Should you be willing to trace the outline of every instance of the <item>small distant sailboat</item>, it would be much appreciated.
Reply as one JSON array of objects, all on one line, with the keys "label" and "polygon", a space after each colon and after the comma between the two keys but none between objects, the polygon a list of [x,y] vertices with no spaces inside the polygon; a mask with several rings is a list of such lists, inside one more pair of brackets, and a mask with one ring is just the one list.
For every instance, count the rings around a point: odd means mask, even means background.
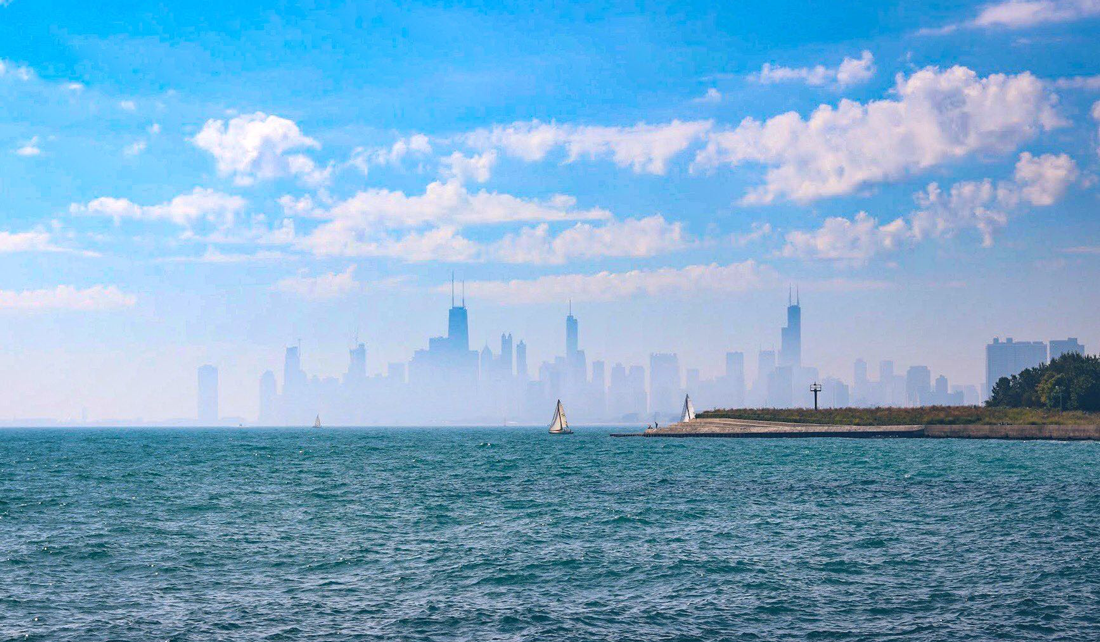
[{"label": "small distant sailboat", "polygon": [[572,434],[572,431],[569,429],[568,424],[562,404],[560,400],[558,400],[554,416],[549,427],[549,434]]},{"label": "small distant sailboat", "polygon": [[315,421],[313,425],[314,428],[320,428],[322,427],[319,415],[317,415],[315,419]]},{"label": "small distant sailboat", "polygon": [[680,419],[681,423],[692,421],[696,419],[696,413],[689,395],[685,395],[685,400]]}]

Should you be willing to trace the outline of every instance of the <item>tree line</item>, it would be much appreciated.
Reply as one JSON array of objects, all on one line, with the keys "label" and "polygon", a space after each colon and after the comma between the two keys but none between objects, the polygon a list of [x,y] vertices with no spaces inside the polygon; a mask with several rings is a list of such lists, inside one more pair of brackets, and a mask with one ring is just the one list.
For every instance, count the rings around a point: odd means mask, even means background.
[{"label": "tree line", "polygon": [[1016,375],[1000,378],[994,385],[986,405],[992,407],[1021,408],[1044,408],[1058,410],[1100,411],[1100,357],[1069,353],[1057,358],[1048,363],[1024,370]]}]

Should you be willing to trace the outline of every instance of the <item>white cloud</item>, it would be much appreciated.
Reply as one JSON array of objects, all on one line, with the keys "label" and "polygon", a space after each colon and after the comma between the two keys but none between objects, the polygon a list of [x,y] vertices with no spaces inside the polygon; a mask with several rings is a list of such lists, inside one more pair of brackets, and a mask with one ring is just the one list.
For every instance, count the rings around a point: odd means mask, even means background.
[{"label": "white cloud", "polygon": [[25,290],[20,291],[0,290],[0,310],[29,311],[71,310],[84,311],[99,311],[133,307],[136,303],[136,296],[121,291],[117,286],[96,285],[82,290],[70,285],[60,285],[53,289]]},{"label": "white cloud", "polygon": [[11,233],[13,232],[0,231],[0,254],[7,253],[45,251],[59,251],[60,249],[53,244],[51,236],[47,231],[34,231]]},{"label": "white cloud", "polygon": [[290,258],[286,253],[268,250],[263,250],[248,254],[242,253],[224,253],[212,246],[207,246],[206,250],[202,255],[194,256],[178,256],[162,258],[160,262],[169,263],[196,263],[219,264],[233,264],[262,261],[282,261]]},{"label": "white cloud", "polygon": [[823,65],[796,68],[764,64],[761,71],[750,77],[761,84],[770,84],[786,82],[800,82],[813,86],[832,84],[842,88],[868,81],[873,77],[876,70],[872,53],[864,49],[860,58],[845,57],[837,67],[827,67]]},{"label": "white cloud", "polygon": [[193,144],[214,156],[218,172],[224,176],[232,176],[237,185],[249,185],[259,180],[270,180],[294,175],[308,185],[322,185],[330,179],[332,166],[322,169],[308,156],[302,153],[288,153],[297,150],[319,149],[320,145],[316,140],[304,135],[294,121],[259,112],[238,116],[228,121],[210,119],[192,140]]},{"label": "white cloud", "polygon": [[119,102],[119,106],[122,110],[133,112],[137,110],[136,103],[132,100],[123,100]]},{"label": "white cloud", "polygon": [[147,142],[144,140],[137,140],[126,147],[123,151],[126,156],[136,156],[144,152],[147,147]]},{"label": "white cloud", "polygon": [[[1100,101],[1097,101],[1092,105],[1091,112],[1092,117],[1100,124]],[[1100,128],[1098,128],[1097,136],[1100,140]],[[1100,154],[1100,144],[1098,144],[1097,149],[1097,153]]]},{"label": "white cloud", "polygon": [[726,294],[777,287],[780,280],[773,268],[750,261],[725,265],[712,264],[622,272],[602,272],[588,275],[576,274],[545,276],[530,280],[486,281],[466,282],[468,296],[494,301],[503,304],[523,304],[560,302],[569,299],[576,301],[606,301],[632,298],[640,296],[659,297],[689,297],[704,293]]},{"label": "white cloud", "polygon": [[1067,89],[1100,90],[1100,75],[1086,76],[1066,77],[1054,79],[1052,82],[1056,88]]},{"label": "white cloud", "polygon": [[40,155],[42,153],[39,144],[39,136],[35,136],[30,139],[14,151],[18,155],[27,157]]},{"label": "white cloud", "polygon": [[488,181],[491,175],[491,171],[497,160],[497,152],[493,149],[480,154],[468,157],[457,151],[446,157],[440,159],[441,166],[444,177],[453,178],[461,182],[467,182],[471,180],[481,183]]},{"label": "white cloud", "polygon": [[[321,255],[369,255],[377,253],[378,244],[390,238],[383,232],[395,229],[440,228],[455,230],[465,226],[537,221],[598,220],[610,218],[610,213],[601,209],[575,209],[575,198],[563,195],[556,195],[547,200],[528,200],[505,194],[483,191],[472,193],[456,181],[430,183],[422,195],[409,196],[399,191],[373,189],[361,192],[327,210],[315,209],[312,215],[328,220],[299,242],[301,246]],[[294,202],[293,207],[301,206],[301,201],[290,200],[284,206]],[[445,232],[438,232],[432,239],[445,236]]]},{"label": "white cloud", "polygon": [[131,219],[145,221],[169,221],[182,226],[187,226],[202,220],[210,221],[220,226],[231,226],[238,215],[246,208],[248,203],[244,198],[215,191],[211,189],[196,187],[192,192],[180,195],[167,202],[155,205],[143,206],[124,198],[101,197],[84,204],[73,203],[68,210],[74,215],[111,217],[117,223],[124,219]]},{"label": "white cloud", "polygon": [[918,208],[907,216],[883,225],[865,212],[860,212],[851,220],[840,217],[829,217],[818,230],[810,231],[791,231],[786,236],[786,244],[781,254],[788,257],[862,263],[879,254],[895,251],[908,244],[935,238],[949,238],[964,230],[975,230],[981,235],[983,247],[992,246],[996,230],[1006,225],[1011,215],[1022,205],[1049,206],[1061,199],[1070,185],[1078,179],[1080,174],[1075,162],[1066,155],[1046,154],[1036,157],[1024,151],[1019,157],[1012,181],[1003,181],[995,185],[991,179],[957,182],[946,191],[934,182],[913,196]]},{"label": "white cloud", "polygon": [[12,62],[11,60],[0,59],[0,78],[8,77],[24,81],[29,81],[35,77],[35,73],[30,67]]},{"label": "white cloud", "polygon": [[780,254],[788,257],[821,259],[855,263],[864,262],[878,253],[895,250],[909,239],[910,233],[907,224],[900,218],[888,224],[879,226],[878,221],[864,212],[860,212],[851,220],[840,217],[828,217],[819,229],[811,232],[803,231],[791,231],[786,236],[786,244]]},{"label": "white cloud", "polygon": [[755,222],[751,224],[751,228],[749,232],[731,234],[729,238],[730,243],[736,247],[744,247],[762,240],[771,234],[773,230],[770,223],[762,222]]},{"label": "white cloud", "polygon": [[1080,173],[1074,160],[1065,154],[1055,155],[1049,153],[1034,158],[1030,153],[1024,152],[1020,156],[1015,169],[1014,177],[1022,198],[1033,206],[1048,206],[1060,200],[1070,185],[1079,178]]},{"label": "white cloud", "polygon": [[898,74],[895,90],[896,98],[861,103],[844,99],[836,107],[821,105],[806,119],[792,111],[761,122],[748,117],[735,129],[710,133],[707,146],[697,154],[693,168],[701,169],[755,162],[768,166],[763,185],[752,190],[742,201],[749,204],[770,203],[781,196],[799,202],[852,193],[865,185],[887,181],[978,152],[1007,152],[1038,133],[1064,124],[1055,110],[1056,97],[1030,72],[1012,76],[996,74],[981,78],[965,67],[945,69],[927,68],[906,78]]},{"label": "white cloud", "polygon": [[329,272],[316,276],[308,276],[304,271],[295,276],[283,279],[277,282],[273,290],[311,300],[326,300],[338,298],[357,290],[360,286],[359,282],[355,280],[354,275],[355,266],[351,265],[342,273]]},{"label": "white cloud", "polygon": [[561,264],[573,259],[586,259],[602,257],[647,257],[684,248],[688,241],[680,223],[669,223],[660,215],[644,218],[610,222],[599,227],[586,223],[579,223],[555,236],[551,234],[547,224],[525,228],[516,234],[509,234],[487,249],[488,258],[508,263]]},{"label": "white cloud", "polygon": [[530,162],[543,160],[553,149],[561,147],[567,152],[565,162],[570,163],[583,158],[591,159],[610,158],[620,167],[630,167],[637,173],[665,174],[670,160],[704,135],[713,126],[711,121],[674,121],[660,125],[639,124],[629,127],[617,127],[562,125],[534,120],[478,130],[465,135],[465,141],[473,147],[484,150],[500,148],[510,155]]},{"label": "white cloud", "polygon": [[408,137],[399,139],[391,147],[356,148],[351,155],[350,163],[361,171],[364,176],[368,175],[371,167],[392,166],[399,165],[406,157],[415,156],[425,156],[433,153],[429,138],[422,134],[415,134]]},{"label": "white cloud", "polygon": [[951,33],[962,28],[987,28],[1020,29],[1045,24],[1070,22],[1100,16],[1100,3],[1096,0],[1009,0],[984,5],[976,17],[968,21],[934,29],[921,30],[925,34],[942,34]]},{"label": "white cloud", "polygon": [[720,103],[722,99],[722,95],[720,91],[713,87],[707,89],[703,96],[693,99],[693,102],[703,104],[715,104]]}]

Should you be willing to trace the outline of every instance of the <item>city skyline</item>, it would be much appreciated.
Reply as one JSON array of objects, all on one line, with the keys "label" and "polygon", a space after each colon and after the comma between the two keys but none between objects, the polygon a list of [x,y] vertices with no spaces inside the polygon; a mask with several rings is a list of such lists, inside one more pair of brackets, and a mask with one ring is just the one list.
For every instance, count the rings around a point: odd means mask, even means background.
[{"label": "city skyline", "polygon": [[[680,363],[677,353],[650,353],[648,365],[609,363],[597,358],[589,362],[580,342],[580,324],[569,303],[564,326],[563,355],[539,364],[536,377],[530,376],[524,339],[513,349],[514,335],[502,332],[496,354],[487,343],[480,351],[469,349],[469,316],[464,295],[457,304],[452,279],[451,306],[448,312],[447,335],[428,339],[428,348],[415,351],[410,362],[390,362],[384,372],[368,374],[366,367],[367,344],[357,341],[348,352],[348,368],[342,378],[310,375],[301,368],[300,345],[286,347],[281,391],[271,369],[260,375],[256,423],[263,425],[304,425],[314,416],[334,417],[336,425],[396,425],[538,423],[547,405],[565,399],[574,417],[593,424],[657,420],[672,421],[684,395],[692,395],[702,408],[770,407],[810,407],[813,387],[820,391],[820,407],[975,405],[987,398],[993,382],[1067,353],[1085,354],[1088,350],[1074,337],[1046,342],[994,338],[986,347],[985,384],[956,383],[925,365],[902,366],[889,359],[878,362],[878,375],[872,379],[862,356],[854,360],[850,378],[821,373],[817,367],[802,364],[802,310],[800,294],[789,290],[785,325],[779,329],[781,350],[761,350],[756,354],[758,366],[750,377],[743,351],[725,351],[725,369],[721,374],[705,380],[698,369]],[[201,425],[218,424],[218,369],[208,364],[198,369],[198,420]]]},{"label": "city skyline", "polygon": [[[572,7],[536,2],[520,6],[430,2],[273,6],[254,0],[160,11],[139,5],[104,8],[10,0],[0,10],[0,324],[9,340],[0,349],[0,418],[168,418],[194,416],[198,366],[218,367],[221,416],[251,417],[257,402],[256,377],[270,369],[281,382],[281,347],[302,342],[302,371],[343,378],[351,349],[365,342],[364,372],[382,373],[445,333],[437,313],[456,271],[469,304],[468,351],[499,350],[501,332],[523,340],[530,371],[563,352],[561,319],[572,303],[586,360],[649,366],[650,354],[676,354],[680,368],[705,382],[725,373],[725,352],[739,349],[750,373],[770,349],[779,368],[813,366],[820,375],[852,383],[852,360],[864,357],[875,379],[879,361],[928,365],[931,376],[986,388],[984,347],[994,336],[1046,341],[1069,337],[1100,347],[1095,283],[1100,274],[1100,61],[1095,54],[1097,13],[1080,3],[965,2],[921,8],[873,3],[823,7],[685,2]],[[807,306],[800,346],[782,344],[775,311],[790,283]]]}]

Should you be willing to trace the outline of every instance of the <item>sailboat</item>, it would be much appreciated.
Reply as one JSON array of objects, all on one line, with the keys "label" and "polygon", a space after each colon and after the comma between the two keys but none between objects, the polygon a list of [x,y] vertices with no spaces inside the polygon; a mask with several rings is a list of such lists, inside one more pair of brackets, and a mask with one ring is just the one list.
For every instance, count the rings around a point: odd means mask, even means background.
[{"label": "sailboat", "polygon": [[317,415],[313,426],[315,428],[321,428],[322,426],[320,420],[319,415]]},{"label": "sailboat", "polygon": [[696,413],[689,395],[685,395],[685,400],[680,420],[681,423],[692,421],[696,419]]},{"label": "sailboat", "polygon": [[572,431],[569,429],[568,424],[562,404],[560,400],[558,400],[554,416],[549,427],[549,434],[572,434]]}]

